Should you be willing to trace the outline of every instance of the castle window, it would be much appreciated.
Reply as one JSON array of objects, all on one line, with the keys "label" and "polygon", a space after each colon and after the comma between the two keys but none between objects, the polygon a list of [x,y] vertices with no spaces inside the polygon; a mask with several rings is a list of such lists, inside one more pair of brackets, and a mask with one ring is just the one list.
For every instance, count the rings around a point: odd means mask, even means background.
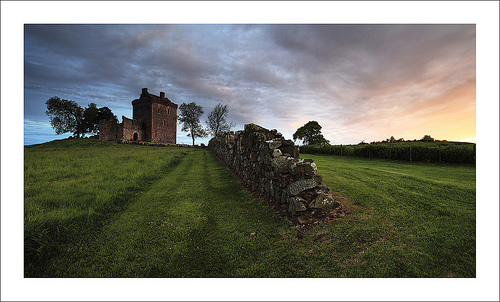
[{"label": "castle window", "polygon": [[163,120],[163,126],[167,126],[167,120]]},{"label": "castle window", "polygon": [[170,108],[167,108],[167,114],[170,115]]}]

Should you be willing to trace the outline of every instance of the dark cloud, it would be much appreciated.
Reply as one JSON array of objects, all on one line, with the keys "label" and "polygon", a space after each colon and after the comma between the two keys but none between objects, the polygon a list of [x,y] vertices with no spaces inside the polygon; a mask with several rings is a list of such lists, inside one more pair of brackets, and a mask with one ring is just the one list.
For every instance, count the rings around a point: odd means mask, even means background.
[{"label": "dark cloud", "polygon": [[[41,109],[40,103],[54,95],[75,100],[85,105],[92,101],[108,106],[119,114],[130,116],[130,102],[140,94],[141,88],[146,87],[153,93],[164,91],[171,100],[178,103],[194,101],[204,106],[206,114],[219,102],[230,105],[230,116],[240,129],[245,123],[255,122],[272,125],[290,137],[296,128],[310,120],[322,120],[326,136],[336,137],[343,142],[358,134],[338,128],[362,125],[376,119],[390,124],[388,116],[401,118],[411,110],[421,110],[475,79],[475,25],[469,25],[192,25],[188,24],[170,25],[36,25],[25,25],[25,107]],[[29,115],[36,115],[35,110],[28,110]]]}]

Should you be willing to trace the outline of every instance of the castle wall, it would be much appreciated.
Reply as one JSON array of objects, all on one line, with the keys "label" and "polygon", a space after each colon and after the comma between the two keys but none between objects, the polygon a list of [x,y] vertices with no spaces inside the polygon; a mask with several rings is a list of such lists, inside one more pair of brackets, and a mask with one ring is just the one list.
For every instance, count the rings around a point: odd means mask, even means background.
[{"label": "castle wall", "polygon": [[109,120],[103,120],[99,121],[99,140],[102,141],[118,140],[122,138],[123,129],[123,125],[122,124],[114,123],[113,121]]},{"label": "castle wall", "polygon": [[121,117],[123,118],[122,126],[123,124],[123,129],[122,138],[127,140],[132,141],[134,140],[139,141],[143,140],[144,134],[141,123],[135,120],[129,119],[125,117]]},{"label": "castle wall", "polygon": [[141,140],[147,141],[151,141],[152,137],[152,126],[151,122],[152,118],[152,109],[151,107],[152,103],[142,102],[133,103],[133,119],[137,121],[142,127],[143,131],[143,139]]},{"label": "castle wall", "polygon": [[282,208],[288,211],[289,215],[302,223],[318,217],[326,217],[341,206],[335,201],[327,186],[322,185],[322,176],[318,174],[316,165],[312,159],[300,159],[298,147],[290,140],[285,140],[282,135],[275,130],[268,130],[254,124],[246,124],[244,131],[228,132],[222,133],[211,139],[208,146],[234,173],[238,175],[246,186],[253,191],[271,200]]},{"label": "castle wall", "polygon": [[152,103],[152,126],[151,133],[152,137],[151,141],[155,142],[171,143],[176,144],[177,119],[177,108],[159,103]]}]

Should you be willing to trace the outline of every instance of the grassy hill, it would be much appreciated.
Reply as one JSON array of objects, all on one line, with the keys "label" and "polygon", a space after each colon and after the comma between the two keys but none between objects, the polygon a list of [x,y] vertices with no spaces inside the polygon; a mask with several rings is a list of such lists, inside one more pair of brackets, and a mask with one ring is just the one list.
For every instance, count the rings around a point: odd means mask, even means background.
[{"label": "grassy hill", "polygon": [[333,156],[305,155],[300,156],[314,159],[325,182],[334,192],[339,200],[350,212],[340,219],[305,231],[281,218],[268,206],[245,190],[228,170],[206,149],[136,146],[86,139],[60,141],[25,147],[25,277],[475,277],[475,167],[467,166],[423,164]]}]

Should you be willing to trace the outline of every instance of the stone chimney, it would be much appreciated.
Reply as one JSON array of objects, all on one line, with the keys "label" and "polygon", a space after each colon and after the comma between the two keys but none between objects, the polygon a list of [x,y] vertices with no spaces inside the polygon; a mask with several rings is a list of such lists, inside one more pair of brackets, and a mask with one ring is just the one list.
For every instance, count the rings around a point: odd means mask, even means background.
[{"label": "stone chimney", "polygon": [[142,88],[142,95],[146,96],[148,93],[148,88]]},{"label": "stone chimney", "polygon": [[160,92],[160,100],[164,100],[165,98],[165,92]]}]

